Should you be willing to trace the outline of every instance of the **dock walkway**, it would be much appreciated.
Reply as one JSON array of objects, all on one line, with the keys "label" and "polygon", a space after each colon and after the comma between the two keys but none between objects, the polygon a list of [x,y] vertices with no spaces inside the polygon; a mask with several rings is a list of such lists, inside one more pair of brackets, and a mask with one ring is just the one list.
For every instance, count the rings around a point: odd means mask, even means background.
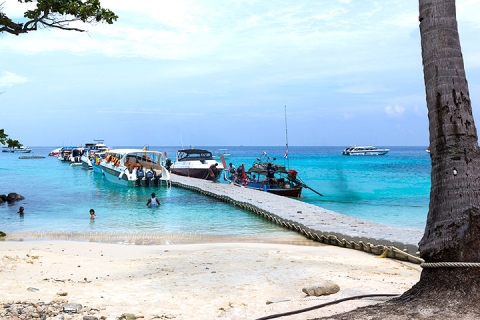
[{"label": "dock walkway", "polygon": [[309,239],[323,243],[367,252],[388,257],[417,263],[421,263],[418,252],[418,243],[423,235],[423,229],[395,228],[347,216],[297,200],[259,191],[222,183],[215,183],[205,180],[180,176],[172,174],[171,179],[172,186],[178,187],[194,191],[234,205],[262,216],[284,227],[298,232]]}]

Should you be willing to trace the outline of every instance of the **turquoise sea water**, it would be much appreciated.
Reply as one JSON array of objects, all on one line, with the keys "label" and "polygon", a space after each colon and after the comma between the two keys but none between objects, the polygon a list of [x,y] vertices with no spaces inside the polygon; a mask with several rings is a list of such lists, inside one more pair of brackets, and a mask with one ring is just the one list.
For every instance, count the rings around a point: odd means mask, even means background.
[{"label": "turquoise sea water", "polygon": [[[100,176],[78,166],[73,167],[47,155],[54,147],[32,147],[33,153],[28,155],[44,155],[45,159],[18,159],[22,154],[0,153],[0,195],[15,191],[26,198],[12,205],[0,204],[0,230],[9,234],[14,234],[21,238],[72,238],[101,240],[108,235],[110,241],[120,241],[151,237],[154,242],[190,240],[225,237],[252,238],[256,239],[281,237],[292,232],[284,229],[249,212],[211,198],[178,188],[127,188],[110,183]],[[308,186],[324,195],[320,196],[308,189],[303,192],[304,197],[300,200],[343,214],[397,227],[424,228],[428,209],[430,182],[430,158],[424,147],[390,147],[391,152],[385,156],[351,157],[341,155],[342,147],[290,147],[288,162],[282,157],[286,147],[208,147],[198,146],[213,151],[222,148],[226,148],[231,155],[227,160],[237,166],[244,162],[246,168],[264,152],[299,172],[299,176]],[[162,205],[155,209],[147,208],[145,204],[153,190],[162,201]],[[174,161],[176,147],[150,147],[150,149],[166,152]],[[89,208],[94,208],[98,217],[95,221],[89,221]],[[20,205],[25,206],[25,214],[22,218],[16,213]]]}]

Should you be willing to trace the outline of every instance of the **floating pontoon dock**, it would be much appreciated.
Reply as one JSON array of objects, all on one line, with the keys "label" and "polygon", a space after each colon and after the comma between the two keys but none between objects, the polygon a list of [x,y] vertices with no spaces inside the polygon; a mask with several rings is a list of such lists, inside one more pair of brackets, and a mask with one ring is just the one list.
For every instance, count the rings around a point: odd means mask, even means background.
[{"label": "floating pontoon dock", "polygon": [[297,200],[259,191],[222,183],[215,183],[205,180],[180,176],[172,174],[171,181],[173,186],[191,190],[231,204],[252,212],[272,221],[288,229],[296,231],[309,239],[323,243],[367,252],[388,257],[417,263],[421,263],[418,252],[418,243],[423,235],[423,230],[417,229],[395,228],[347,216],[331,211]]}]

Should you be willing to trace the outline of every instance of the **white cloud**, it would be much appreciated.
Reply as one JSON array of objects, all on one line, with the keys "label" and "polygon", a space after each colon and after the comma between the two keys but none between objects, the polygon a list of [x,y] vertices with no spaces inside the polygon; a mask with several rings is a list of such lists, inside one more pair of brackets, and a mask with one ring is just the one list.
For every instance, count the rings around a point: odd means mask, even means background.
[{"label": "white cloud", "polygon": [[402,116],[405,112],[405,108],[400,106],[395,105],[394,107],[390,106],[385,107],[385,113],[390,116],[398,117]]},{"label": "white cloud", "polygon": [[11,87],[17,84],[19,84],[27,82],[28,80],[27,78],[19,76],[13,73],[6,71],[2,71],[4,72],[0,72],[0,87]]},{"label": "white cloud", "polygon": [[343,89],[338,90],[339,92],[357,94],[369,94],[382,92],[386,92],[390,91],[388,90],[382,86],[375,86],[371,84],[363,83],[358,83],[358,84],[347,87],[341,88]]}]

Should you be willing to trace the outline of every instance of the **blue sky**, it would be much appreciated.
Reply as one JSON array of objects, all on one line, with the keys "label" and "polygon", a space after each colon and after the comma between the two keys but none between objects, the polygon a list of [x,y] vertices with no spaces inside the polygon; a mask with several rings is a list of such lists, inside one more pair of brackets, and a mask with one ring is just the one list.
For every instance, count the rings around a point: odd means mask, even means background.
[{"label": "blue sky", "polygon": [[[360,145],[393,146],[398,145],[428,146],[428,121],[425,103],[418,18],[418,0],[405,0],[225,1],[101,0],[102,5],[114,11],[120,18],[115,24],[82,25],[90,31],[83,33],[46,29],[19,36],[0,34],[0,101],[1,108],[0,128],[26,146],[46,146],[77,145],[101,138],[110,146],[164,145],[227,146],[285,145],[285,105],[287,109],[289,146],[337,146]],[[457,0],[457,18],[475,118],[479,119],[480,83],[479,0]],[[21,17],[27,6],[14,0],[5,0],[4,13]]]}]

